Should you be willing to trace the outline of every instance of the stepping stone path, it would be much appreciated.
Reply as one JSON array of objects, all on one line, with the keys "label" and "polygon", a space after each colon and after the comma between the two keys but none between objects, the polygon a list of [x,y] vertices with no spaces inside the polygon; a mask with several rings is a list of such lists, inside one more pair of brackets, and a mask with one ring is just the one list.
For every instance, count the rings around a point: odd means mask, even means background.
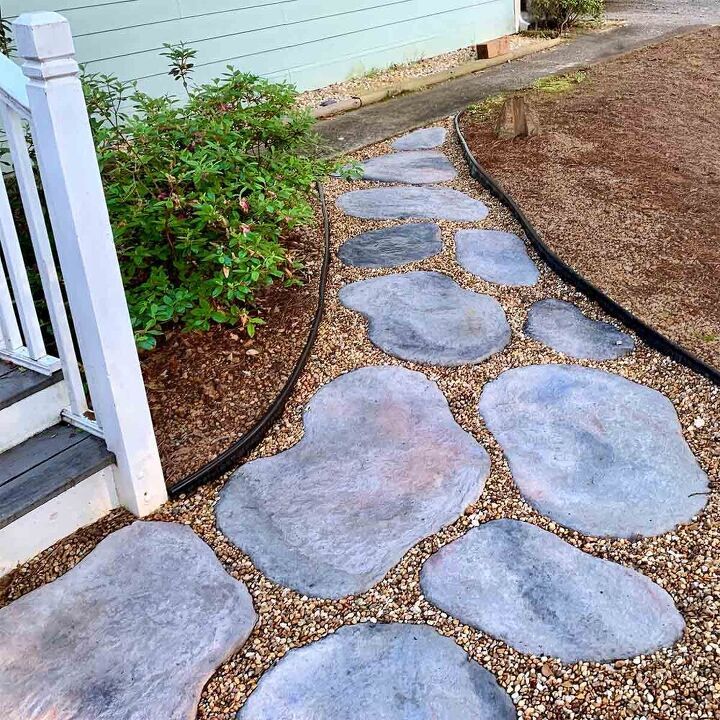
[{"label": "stepping stone path", "polygon": [[403,624],[362,624],[343,628],[321,640],[304,647],[292,650],[262,677],[257,687],[237,716],[237,720],[276,720],[281,717],[296,720],[356,720],[360,718],[383,720],[515,720],[516,713],[511,700],[489,672],[472,659],[449,638],[442,636],[430,626]]},{"label": "stepping stone path", "polygon": [[447,133],[446,129],[442,127],[433,127],[429,128],[420,129],[403,136],[393,143],[392,148],[397,151],[427,150],[436,148],[444,144]]},{"label": "stepping stone path", "polygon": [[416,185],[439,183],[451,181],[457,177],[457,172],[453,165],[442,152],[434,151],[411,151],[384,155],[373,158],[360,164],[363,180],[393,183],[404,183]]},{"label": "stepping stone path", "polygon": [[370,268],[390,268],[425,259],[439,253],[442,249],[441,230],[437,225],[428,223],[417,223],[373,230],[354,237],[345,242],[338,251],[338,256],[343,263],[350,266]]},{"label": "stepping stone path", "polygon": [[523,240],[514,234],[496,230],[461,230],[455,235],[456,247],[456,258],[459,264],[469,272],[489,282],[514,286],[532,286],[539,280],[539,271],[528,254]]},{"label": "stepping stone path", "polygon": [[484,388],[478,410],[505,452],[514,479],[525,499],[541,513],[561,524],[590,535],[626,537],[659,535],[691,520],[707,503],[708,480],[683,438],[677,415],[670,401],[661,393],[604,371],[568,365],[536,365],[506,371]]},{"label": "stepping stone path", "polygon": [[453,366],[478,363],[503,349],[509,342],[511,333],[504,311],[494,298],[464,289],[443,273],[419,271],[401,274],[387,275],[353,283],[342,288],[339,295],[343,305],[364,315],[369,321],[369,337],[372,342],[386,352],[404,360],[443,366]]},{"label": "stepping stone path", "polygon": [[428,600],[463,622],[504,641],[520,652],[553,656],[567,663],[582,661],[607,662],[650,653],[673,645],[683,634],[684,622],[667,592],[640,573],[617,564],[588,555],[550,533],[528,523],[505,519],[487,523],[471,530],[464,536],[444,547],[426,562],[421,573],[421,587]]},{"label": "stepping stone path", "polygon": [[74,568],[52,583],[47,584],[0,609],[0,717],[16,720],[63,718],[122,720],[149,718],[194,718],[202,687],[217,667],[244,644],[257,620],[250,596],[244,585],[226,573],[210,548],[185,525],[139,521],[110,535]]},{"label": "stepping stone path", "polygon": [[581,359],[604,360],[616,359],[634,351],[634,341],[631,336],[619,330],[609,323],[596,321],[586,317],[579,308],[570,303],[555,299],[547,299],[534,303],[530,308],[524,330],[525,334],[568,356]]},{"label": "stepping stone path", "polygon": [[410,547],[455,520],[481,493],[491,465],[485,449],[457,425],[439,388],[422,374],[397,367],[368,367],[343,375],[321,388],[309,403],[304,416],[304,437],[296,446],[273,457],[252,461],[239,469],[223,489],[216,510],[218,526],[231,541],[249,555],[256,566],[271,579],[307,595],[335,598],[364,592],[384,577]]},{"label": "stepping stone path", "polygon": [[419,219],[461,221],[481,221],[488,215],[488,209],[485,204],[450,188],[403,186],[400,187],[384,187],[352,191],[341,195],[337,201],[338,207],[350,216],[367,219]]}]

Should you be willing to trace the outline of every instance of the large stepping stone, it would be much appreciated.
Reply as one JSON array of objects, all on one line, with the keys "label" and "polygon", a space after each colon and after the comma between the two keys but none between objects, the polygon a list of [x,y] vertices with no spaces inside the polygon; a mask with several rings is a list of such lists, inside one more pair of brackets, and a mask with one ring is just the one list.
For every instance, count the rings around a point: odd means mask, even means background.
[{"label": "large stepping stone", "polygon": [[338,256],[345,265],[369,268],[381,268],[394,267],[428,258],[442,251],[441,230],[437,225],[429,223],[417,223],[373,230],[363,233],[348,240],[339,249]]},{"label": "large stepping stone", "polygon": [[59,579],[23,596],[0,611],[0,717],[16,720],[66,719],[91,720],[143,720],[147,718],[194,719],[203,686],[216,668],[244,644],[257,619],[246,587],[226,573],[210,548],[185,525],[156,522],[137,522],[108,536],[86,558]]},{"label": "large stepping stone", "polygon": [[489,282],[505,285],[518,286],[532,286],[539,280],[539,271],[527,252],[525,244],[520,237],[511,233],[495,230],[461,230],[456,235],[456,258],[459,264],[469,272]]},{"label": "large stepping stone", "polygon": [[340,196],[337,201],[338,207],[350,216],[367,219],[420,219],[462,221],[481,221],[487,216],[488,210],[485,204],[450,188],[402,186],[400,187],[385,187],[351,191]]},{"label": "large stepping stone", "polygon": [[364,315],[369,321],[368,336],[374,344],[389,354],[408,361],[444,366],[453,366],[478,363],[499,352],[509,343],[511,332],[502,306],[494,298],[464,289],[449,277],[441,273],[418,271],[377,277],[349,284],[341,289],[339,297],[343,305]]},{"label": "large stepping stone", "polygon": [[394,183],[405,183],[417,185],[440,183],[450,181],[457,177],[457,171],[449,160],[442,152],[432,150],[430,151],[413,151],[396,153],[379,156],[360,163],[363,180]]},{"label": "large stepping stone", "polygon": [[586,317],[578,307],[570,303],[555,299],[546,299],[535,303],[530,307],[524,330],[526,335],[547,345],[556,350],[574,358],[601,360],[615,359],[628,354],[634,349],[634,339],[607,322],[596,321]]},{"label": "large stepping stone", "polygon": [[689,520],[703,509],[707,501],[708,480],[684,440],[674,407],[662,393],[601,370],[562,365],[527,366],[507,371],[485,387],[479,405],[480,413],[505,452],[515,481],[525,499],[541,513],[563,525],[591,535],[625,537],[660,535]]},{"label": "large stepping stone", "polygon": [[491,464],[484,448],[457,425],[438,386],[419,373],[396,367],[367,367],[342,376],[320,389],[308,405],[304,417],[304,437],[296,446],[275,456],[254,461],[242,466],[223,489],[215,512],[221,532],[251,557],[254,564],[271,579],[307,595],[335,598],[364,592],[384,577],[410,547],[455,520],[481,493]]},{"label": "large stepping stone", "polygon": [[447,133],[446,129],[442,127],[431,127],[417,130],[401,137],[393,143],[392,148],[398,151],[427,150],[436,148],[444,144]]},{"label": "large stepping stone", "polygon": [[651,653],[674,644],[684,632],[684,621],[667,592],[640,573],[612,562],[596,558],[577,549],[549,532],[527,523],[506,519],[489,522],[469,531],[466,535],[444,547],[426,562],[421,573],[421,587],[428,600],[463,622],[504,641],[520,652],[557,657],[567,663],[582,661],[606,662]]},{"label": "large stepping stone", "polygon": [[237,720],[277,720],[282,717],[303,720],[513,720],[517,717],[511,699],[497,683],[494,676],[473,660],[449,638],[443,636],[429,626],[404,624],[362,624],[342,628],[333,634],[304,647],[292,650],[261,678],[257,687],[237,715]]}]

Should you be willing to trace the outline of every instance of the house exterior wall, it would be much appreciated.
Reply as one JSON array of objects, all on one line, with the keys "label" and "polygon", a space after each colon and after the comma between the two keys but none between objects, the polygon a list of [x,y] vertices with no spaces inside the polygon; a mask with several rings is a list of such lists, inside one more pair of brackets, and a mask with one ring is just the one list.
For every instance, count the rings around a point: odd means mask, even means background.
[{"label": "house exterior wall", "polygon": [[69,19],[74,35],[78,59],[91,72],[103,72],[138,81],[142,89],[154,94],[175,90],[174,81],[168,77],[166,59],[159,56],[163,44],[184,41],[197,50],[195,79],[202,83],[222,74],[227,65],[278,80],[288,80],[302,89],[315,88],[394,63],[419,59],[512,33],[516,30],[516,0],[300,0],[1,0],[5,17],[36,10],[55,10]]}]

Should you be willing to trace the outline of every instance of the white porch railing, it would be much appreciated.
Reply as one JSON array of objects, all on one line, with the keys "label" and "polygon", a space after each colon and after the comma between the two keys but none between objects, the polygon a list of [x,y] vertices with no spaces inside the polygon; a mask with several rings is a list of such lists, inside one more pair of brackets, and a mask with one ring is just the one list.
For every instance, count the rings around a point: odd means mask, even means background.
[{"label": "white porch railing", "polygon": [[[166,493],[154,434],[134,340],[77,65],[69,23],[60,14],[48,12],[23,14],[12,25],[22,67],[0,54],[0,116],[7,140],[59,358],[47,354],[4,180],[0,180],[0,358],[48,374],[62,368],[71,404],[62,412],[65,420],[103,438],[117,459],[117,489],[120,502],[138,516],[147,514],[165,501]],[[25,136],[26,125],[31,134],[70,312],[68,318]],[[78,356],[81,360],[93,411],[89,412]],[[71,321],[77,341],[77,353],[70,327]]]}]

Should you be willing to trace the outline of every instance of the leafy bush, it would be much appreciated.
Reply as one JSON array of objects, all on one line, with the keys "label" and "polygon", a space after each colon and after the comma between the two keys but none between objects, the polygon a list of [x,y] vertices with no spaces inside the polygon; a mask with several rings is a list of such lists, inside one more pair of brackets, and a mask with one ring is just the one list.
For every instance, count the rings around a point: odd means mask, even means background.
[{"label": "leafy bush", "polygon": [[532,0],[531,11],[536,24],[540,26],[564,31],[575,25],[582,19],[599,20],[604,14],[604,0]]},{"label": "leafy bush", "polygon": [[295,108],[295,89],[287,84],[277,84],[230,68],[219,80],[194,87],[189,81],[195,52],[181,46],[166,49],[172,64],[171,74],[183,84],[188,94],[184,102],[174,96],[152,97],[109,75],[89,75],[84,78],[86,98],[134,329],[139,347],[151,349],[167,324],[178,323],[188,329],[207,329],[211,323],[239,324],[251,335],[262,320],[253,314],[252,304],[255,291],[274,282],[297,283],[298,262],[290,256],[282,242],[285,236],[314,219],[311,198],[315,182],[332,169],[327,162],[312,158],[314,138],[311,114]]}]

